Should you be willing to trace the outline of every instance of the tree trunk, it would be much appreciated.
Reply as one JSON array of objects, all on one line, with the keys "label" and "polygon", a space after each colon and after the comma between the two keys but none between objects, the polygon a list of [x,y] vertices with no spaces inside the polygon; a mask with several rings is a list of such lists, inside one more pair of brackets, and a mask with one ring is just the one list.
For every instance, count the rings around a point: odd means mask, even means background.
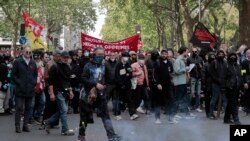
[{"label": "tree trunk", "polygon": [[240,0],[239,3],[239,29],[240,39],[239,44],[246,44],[249,48],[250,44],[250,20],[249,16],[250,10],[250,1],[248,0]]},{"label": "tree trunk", "polygon": [[18,39],[17,40],[18,36],[18,32],[19,26],[18,22],[14,22],[16,23],[13,23],[13,28],[14,26],[13,31],[13,41],[12,39],[13,51],[14,57],[16,57],[17,46],[16,43]]},{"label": "tree trunk", "polygon": [[186,4],[186,0],[179,0],[181,5],[183,9],[183,13],[185,21],[185,23],[187,30],[187,35],[188,41],[191,39],[193,32],[194,21],[191,16],[190,13],[190,12]]},{"label": "tree trunk", "polygon": [[[170,48],[173,48],[174,46],[174,30],[175,32],[174,27],[174,20],[171,20],[170,23],[170,29],[171,27],[170,32],[171,32],[170,35],[170,44],[169,42]],[[174,11],[174,4],[173,0],[170,0],[170,6],[171,4],[170,9],[172,11]],[[174,18],[174,13],[173,14],[172,12],[171,17]]]}]

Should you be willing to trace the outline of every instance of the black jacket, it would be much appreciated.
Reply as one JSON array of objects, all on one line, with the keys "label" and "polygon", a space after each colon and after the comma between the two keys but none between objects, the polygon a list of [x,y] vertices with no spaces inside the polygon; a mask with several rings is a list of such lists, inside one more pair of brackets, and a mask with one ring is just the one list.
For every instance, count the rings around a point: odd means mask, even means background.
[{"label": "black jacket", "polygon": [[211,63],[207,62],[206,62],[203,67],[202,70],[202,80],[201,78],[202,82],[203,87],[204,85],[205,91],[210,92],[212,91],[212,80],[210,72],[211,72],[210,69]]},{"label": "black jacket", "polygon": [[105,76],[106,84],[111,84],[112,85],[116,83],[115,80],[116,82],[115,75],[115,70],[117,65],[117,61],[111,62],[113,61],[109,60],[105,62],[106,73]]},{"label": "black jacket", "polygon": [[220,86],[222,90],[223,89],[226,88],[226,79],[227,75],[226,73],[228,65],[226,61],[225,60],[219,61],[217,59],[215,60],[211,63],[210,72],[212,80],[212,82]]},{"label": "black jacket", "polygon": [[115,71],[116,84],[118,88],[125,89],[126,89],[130,90],[131,88],[131,83],[132,73],[132,69],[131,67],[127,62],[124,66],[121,62],[117,64]]},{"label": "black jacket", "polygon": [[173,66],[171,62],[169,61],[166,62],[168,63],[164,63],[162,59],[157,60],[154,64],[154,75],[155,83],[157,84],[161,84],[163,86],[170,86],[171,84],[171,79],[172,81],[171,74],[172,72],[173,74]]},{"label": "black jacket", "polygon": [[13,66],[12,75],[12,79],[14,83],[16,86],[16,96],[18,96],[31,97],[35,95],[34,88],[36,84],[37,80],[37,68],[36,64],[34,60],[30,59],[28,66],[25,61],[22,57],[20,57],[14,62]]},{"label": "black jacket", "polygon": [[226,88],[229,89],[238,89],[242,88],[243,84],[243,82],[241,74],[241,69],[240,64],[239,66],[236,62],[235,64],[233,63],[228,63],[227,73],[226,84]]},{"label": "black jacket", "polygon": [[58,63],[52,65],[49,72],[49,85],[53,85],[53,88],[55,92],[55,95],[57,91],[59,91],[63,92],[67,89],[71,87],[70,78],[71,74],[71,70],[69,66],[67,64],[59,62],[56,62]]},{"label": "black jacket", "polygon": [[72,60],[71,64],[70,64],[72,76],[76,76],[75,77],[71,77],[70,82],[71,82],[71,86],[74,88],[76,88],[80,87],[80,81],[83,68],[80,67],[80,65],[79,60]]},{"label": "black jacket", "polygon": [[197,56],[195,57],[192,56],[188,58],[187,61],[187,66],[189,66],[191,64],[195,64],[194,68],[191,70],[190,75],[192,77],[199,79],[201,78],[201,70],[203,65],[203,61],[201,57],[199,56]]}]

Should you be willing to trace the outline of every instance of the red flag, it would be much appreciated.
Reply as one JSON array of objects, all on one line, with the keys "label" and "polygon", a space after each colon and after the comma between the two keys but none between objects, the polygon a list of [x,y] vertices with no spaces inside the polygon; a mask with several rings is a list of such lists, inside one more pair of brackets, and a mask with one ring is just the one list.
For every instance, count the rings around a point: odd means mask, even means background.
[{"label": "red flag", "polygon": [[83,33],[81,34],[82,48],[85,49],[92,50],[97,47],[99,47],[104,48],[105,52],[121,52],[125,50],[130,50],[135,51],[137,52],[138,50],[139,34],[137,34],[135,35],[122,40],[114,42],[107,42],[93,37]]},{"label": "red flag", "polygon": [[208,29],[201,23],[199,22],[196,26],[194,31],[193,34],[192,39],[191,37],[190,41],[193,45],[201,48],[207,50],[211,50],[215,49],[218,43],[218,41],[217,37],[210,33]]},{"label": "red flag", "polygon": [[26,27],[30,27],[32,31],[36,37],[40,37],[41,33],[43,29],[43,26],[41,25],[33,19],[26,13],[28,12],[22,11],[22,15],[25,21],[25,25]]}]

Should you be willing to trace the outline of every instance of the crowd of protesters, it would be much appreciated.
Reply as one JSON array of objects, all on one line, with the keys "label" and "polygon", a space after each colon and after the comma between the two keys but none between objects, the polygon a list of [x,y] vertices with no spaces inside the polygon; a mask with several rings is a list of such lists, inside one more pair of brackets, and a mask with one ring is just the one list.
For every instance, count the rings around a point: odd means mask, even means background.
[{"label": "crowd of protesters", "polygon": [[[193,48],[189,50],[185,47],[179,48],[177,53],[171,49],[153,50],[148,53],[139,53],[132,51],[125,51],[120,53],[114,52],[106,54],[102,48],[95,48],[93,52],[81,49],[70,51],[65,51],[55,50],[52,54],[47,52],[37,51],[32,52],[30,48],[23,49],[21,56],[14,59],[9,55],[0,55],[0,115],[10,115],[15,113],[15,127],[17,133],[26,132],[30,132],[29,124],[39,124],[42,126],[38,129],[44,130],[49,134],[51,128],[58,128],[61,120],[61,135],[74,135],[74,131],[69,128],[67,116],[70,106],[73,112],[80,115],[79,133],[78,138],[81,141],[85,141],[85,134],[87,125],[94,122],[93,113],[96,113],[102,120],[109,141],[120,141],[121,137],[115,133],[111,120],[123,120],[122,113],[128,110],[129,120],[137,120],[141,116],[149,114],[155,114],[155,124],[162,124],[161,119],[161,113],[167,116],[168,122],[172,124],[178,124],[181,118],[191,119],[196,117],[195,112],[205,112],[206,118],[216,120],[224,111],[224,123],[229,124],[241,124],[238,114],[239,106],[248,116],[250,112],[250,48],[242,45],[237,52],[226,52],[222,50],[214,51],[208,53],[202,56],[199,48]],[[113,116],[109,116],[108,101],[112,102],[112,111]],[[21,131],[21,121],[23,118],[23,125]]]}]

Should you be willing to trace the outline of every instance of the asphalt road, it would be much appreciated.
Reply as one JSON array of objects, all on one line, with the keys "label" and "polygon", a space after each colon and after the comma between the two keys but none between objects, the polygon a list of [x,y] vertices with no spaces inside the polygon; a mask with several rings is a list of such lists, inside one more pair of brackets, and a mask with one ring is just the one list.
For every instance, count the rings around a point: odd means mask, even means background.
[{"label": "asphalt road", "polygon": [[[157,126],[154,122],[154,115],[147,116],[145,115],[139,114],[140,118],[134,121],[130,120],[127,111],[122,114],[123,119],[119,121],[115,121],[113,116],[111,116],[114,127],[116,132],[123,137],[123,141],[229,141],[229,125],[223,123],[223,114],[219,120],[211,120],[206,118],[204,112],[200,113],[192,112],[198,116],[194,119],[181,119],[179,124],[171,124],[167,122],[167,119],[163,114],[161,118],[162,124]],[[79,121],[79,114],[70,114],[68,116],[69,126],[75,130],[76,136],[60,136],[60,129],[53,129],[50,135],[46,134],[44,130],[38,130],[39,126],[37,125],[31,125],[32,132],[28,133],[21,133],[19,134],[15,133],[14,119],[14,115],[6,116],[0,116],[0,141],[77,141],[77,132]],[[107,137],[102,123],[100,118],[95,117],[95,123],[88,126],[86,136],[87,141],[107,141]],[[241,111],[240,114],[240,119],[243,124],[250,124],[250,117],[245,116]]]}]

